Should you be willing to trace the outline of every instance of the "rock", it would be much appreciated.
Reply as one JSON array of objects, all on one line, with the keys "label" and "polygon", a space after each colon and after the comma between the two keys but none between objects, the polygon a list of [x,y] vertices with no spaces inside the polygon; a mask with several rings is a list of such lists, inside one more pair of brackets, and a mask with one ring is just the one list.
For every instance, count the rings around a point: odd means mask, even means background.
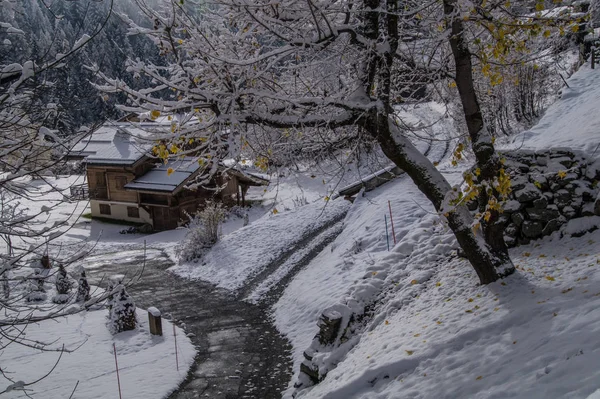
[{"label": "rock", "polygon": [[519,201],[513,200],[509,200],[504,204],[503,208],[504,212],[508,212],[511,213],[519,211],[522,207],[521,203]]},{"label": "rock", "polygon": [[505,236],[504,237],[504,241],[508,248],[512,248],[516,246],[517,244],[517,240],[515,237]]},{"label": "rock", "polygon": [[562,213],[567,219],[571,219],[575,217],[577,213],[573,207],[569,206],[565,206],[562,210]]},{"label": "rock", "polygon": [[529,181],[539,188],[543,191],[547,191],[549,189],[549,185],[548,181],[545,176],[541,173],[530,174],[529,177]]},{"label": "rock", "polygon": [[594,205],[594,214],[598,216],[600,216],[600,193],[599,193],[595,200]]},{"label": "rock", "polygon": [[519,190],[515,192],[515,197],[518,201],[522,203],[535,200],[542,197],[541,191],[533,184],[528,182],[523,189]]},{"label": "rock", "polygon": [[581,212],[581,216],[591,216],[595,215],[594,211],[595,209],[595,204],[591,202],[585,202],[587,203],[583,204]]},{"label": "rock", "polygon": [[515,238],[518,235],[519,229],[514,223],[510,223],[504,230],[505,238],[506,236]]},{"label": "rock", "polygon": [[554,203],[560,208],[570,205],[570,203],[572,199],[571,193],[565,189],[561,189],[555,192]]},{"label": "rock", "polygon": [[549,153],[550,158],[554,158],[567,157],[572,159],[575,158],[575,155],[571,148],[565,147],[555,147],[550,150]]},{"label": "rock", "polygon": [[342,314],[336,310],[330,309],[326,309],[322,314],[318,322],[320,329],[317,335],[320,343],[323,345],[333,344],[338,335],[341,324],[342,318]]},{"label": "rock", "polygon": [[518,239],[518,245],[527,245],[532,241],[529,238],[523,237]]},{"label": "rock", "polygon": [[589,217],[583,217],[570,220],[564,227],[562,231],[564,235],[568,235],[574,237],[580,237],[589,232],[591,232],[600,228],[600,216],[591,216]]},{"label": "rock", "polygon": [[317,384],[320,382],[319,371],[317,367],[304,361],[300,364],[300,372],[304,374],[309,377],[309,378],[313,384]]},{"label": "rock", "polygon": [[522,234],[527,238],[531,238],[531,239],[540,237],[542,234],[544,226],[541,221],[531,221],[527,220],[523,222],[521,228]]},{"label": "rock", "polygon": [[518,174],[514,176],[511,176],[511,188],[513,192],[515,192],[521,190],[525,188],[529,182],[526,176],[525,176]]},{"label": "rock", "polygon": [[525,220],[525,216],[521,213],[520,212],[516,212],[511,215],[511,219],[513,223],[517,226],[521,226],[524,220]]},{"label": "rock", "polygon": [[564,223],[561,220],[557,218],[552,220],[547,223],[542,232],[543,235],[546,236],[550,235],[553,232],[559,230],[560,226]]},{"label": "rock", "polygon": [[548,156],[546,155],[542,156],[538,156],[536,159],[538,165],[542,166],[546,166],[548,163]]},{"label": "rock", "polygon": [[561,216],[557,208],[555,209],[553,208],[557,207],[552,205],[546,208],[542,209],[534,208],[527,208],[526,211],[530,219],[534,220],[538,220],[542,221],[547,222],[553,219],[555,219]]},{"label": "rock", "polygon": [[303,352],[303,355],[306,360],[310,362],[313,358],[315,353],[316,353],[314,349],[310,348],[309,348]]},{"label": "rock", "polygon": [[548,205],[548,201],[546,197],[544,196],[542,196],[542,197],[538,199],[533,201],[533,204],[534,208],[539,209],[545,209]]},{"label": "rock", "polygon": [[581,197],[574,197],[568,206],[569,206],[576,210],[576,211],[582,208],[583,201]]}]

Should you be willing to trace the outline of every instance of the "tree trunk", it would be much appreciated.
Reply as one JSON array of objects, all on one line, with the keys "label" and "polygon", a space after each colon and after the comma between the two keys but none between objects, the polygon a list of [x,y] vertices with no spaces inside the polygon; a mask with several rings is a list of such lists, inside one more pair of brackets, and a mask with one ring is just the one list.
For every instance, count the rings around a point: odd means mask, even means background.
[{"label": "tree trunk", "polygon": [[[493,180],[499,175],[501,164],[497,153],[494,147],[491,135],[485,126],[477,96],[474,86],[471,53],[464,37],[464,24],[459,14],[459,10],[456,4],[457,0],[444,0],[444,13],[451,28],[451,35],[449,39],[455,63],[455,79],[461,100],[472,147],[480,173],[477,181],[485,183],[480,192],[479,204],[483,210],[492,196],[500,203],[500,196],[492,184]],[[481,222],[486,242],[496,257],[502,259],[504,263],[509,263],[510,259],[503,235],[503,225],[499,222],[500,212],[491,209],[491,218],[486,222]],[[487,185],[489,192],[485,190]]]},{"label": "tree trunk", "polygon": [[[402,136],[400,131],[391,118],[380,113],[366,120],[364,127],[373,137],[377,139],[385,155],[400,168],[406,172],[419,188],[433,204],[437,211],[443,212],[446,195],[453,189],[448,182],[432,163],[422,154],[413,145],[406,137]],[[511,262],[507,264],[504,258],[498,257],[486,242],[481,232],[472,230],[473,218],[466,207],[462,204],[452,209],[447,216],[448,223],[465,255],[475,270],[482,284],[488,284],[512,272],[513,268]]]}]

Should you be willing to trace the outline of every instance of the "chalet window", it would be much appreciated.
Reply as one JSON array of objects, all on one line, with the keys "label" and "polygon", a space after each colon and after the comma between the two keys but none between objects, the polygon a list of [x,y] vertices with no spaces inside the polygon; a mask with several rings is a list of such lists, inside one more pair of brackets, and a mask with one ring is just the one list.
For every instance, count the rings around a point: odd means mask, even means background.
[{"label": "chalet window", "polygon": [[127,211],[128,217],[135,218],[139,218],[139,209],[136,207],[127,207]]},{"label": "chalet window", "polygon": [[100,172],[96,173],[96,185],[101,186],[105,186],[106,184],[105,175],[103,172]]},{"label": "chalet window", "polygon": [[124,189],[124,187],[127,183],[127,178],[123,176],[117,176],[115,179],[116,188],[119,189]]},{"label": "chalet window", "polygon": [[100,214],[107,215],[111,215],[111,209],[110,205],[106,204],[99,204],[100,212]]}]

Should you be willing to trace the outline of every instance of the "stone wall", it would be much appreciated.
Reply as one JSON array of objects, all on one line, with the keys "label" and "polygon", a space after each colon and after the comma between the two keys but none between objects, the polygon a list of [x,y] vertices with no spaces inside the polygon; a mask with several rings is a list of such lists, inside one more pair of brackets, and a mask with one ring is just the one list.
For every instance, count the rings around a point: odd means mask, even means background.
[{"label": "stone wall", "polygon": [[501,157],[505,158],[505,168],[511,177],[512,191],[501,215],[501,221],[505,226],[505,241],[509,247],[528,244],[530,240],[550,235],[571,219],[595,215],[595,203],[598,191],[596,185],[600,175],[597,164],[588,162],[583,155],[566,148],[556,148],[540,152],[521,150],[501,153]]}]

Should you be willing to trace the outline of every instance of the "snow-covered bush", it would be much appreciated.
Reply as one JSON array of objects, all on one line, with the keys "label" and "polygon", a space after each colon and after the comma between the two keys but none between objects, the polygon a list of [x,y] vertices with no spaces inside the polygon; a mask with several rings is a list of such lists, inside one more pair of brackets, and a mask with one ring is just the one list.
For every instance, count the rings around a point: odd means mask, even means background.
[{"label": "snow-covered bush", "polygon": [[57,293],[52,299],[54,303],[64,303],[68,302],[70,296],[69,293],[71,291],[72,283],[69,279],[68,275],[66,270],[62,264],[60,264],[57,272],[55,278],[55,286]]},{"label": "snow-covered bush", "polygon": [[201,258],[207,249],[211,247],[218,241],[221,225],[226,216],[226,211],[220,203],[208,202],[205,208],[195,214],[193,218],[190,218],[190,222],[188,226],[189,231],[185,239],[177,246],[176,251],[177,258],[180,262],[193,261]]},{"label": "snow-covered bush", "polygon": [[88,301],[91,297],[90,296],[90,287],[87,281],[86,274],[84,268],[80,267],[79,271],[80,275],[78,282],[78,287],[77,291],[76,302],[84,302]]},{"label": "snow-covered bush", "polygon": [[29,277],[29,293],[27,296],[27,301],[32,302],[44,301],[47,297],[46,293],[45,284],[46,273],[42,272],[42,269],[38,268],[34,268],[34,276]]},{"label": "snow-covered bush", "polygon": [[122,276],[121,276],[111,278],[108,289],[113,294],[108,297],[109,316],[108,317],[108,327],[110,332],[114,334],[135,329],[137,322],[135,313],[136,309],[135,303],[132,297],[127,292],[124,285],[122,283]]}]

